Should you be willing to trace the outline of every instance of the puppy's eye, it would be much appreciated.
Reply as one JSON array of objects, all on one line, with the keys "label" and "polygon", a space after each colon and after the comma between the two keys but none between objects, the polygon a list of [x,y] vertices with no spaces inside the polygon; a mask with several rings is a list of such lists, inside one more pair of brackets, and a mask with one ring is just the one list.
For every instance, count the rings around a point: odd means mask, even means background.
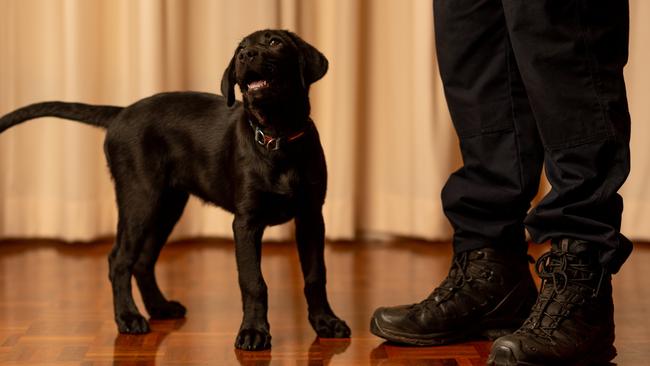
[{"label": "puppy's eye", "polygon": [[276,47],[281,45],[282,43],[279,39],[275,38],[273,38],[269,41],[269,45],[273,47]]}]

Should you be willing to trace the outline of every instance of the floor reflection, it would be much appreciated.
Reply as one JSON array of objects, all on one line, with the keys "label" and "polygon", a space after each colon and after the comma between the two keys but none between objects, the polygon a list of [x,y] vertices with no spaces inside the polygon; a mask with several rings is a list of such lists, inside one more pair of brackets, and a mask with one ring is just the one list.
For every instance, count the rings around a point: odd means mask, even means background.
[{"label": "floor reflection", "polygon": [[244,351],[237,349],[233,349],[237,360],[241,366],[266,366],[270,365],[272,358],[272,354],[271,350],[255,351]]},{"label": "floor reflection", "polygon": [[131,362],[135,359],[138,364],[149,365],[156,365],[159,354],[159,348],[162,343],[169,334],[181,328],[186,322],[185,318],[172,320],[156,320],[150,322],[152,332],[142,335],[135,335],[118,333],[114,340],[113,349],[113,366],[123,365],[127,362]]},{"label": "floor reflection", "polygon": [[350,345],[351,341],[350,339],[324,339],[316,338],[312,343],[309,349],[309,365],[321,365],[325,366],[329,365],[334,356],[344,353]]},{"label": "floor reflection", "polygon": [[473,365],[485,365],[486,361],[486,355],[490,346],[489,342],[475,341],[452,345],[429,347],[412,347],[396,345],[389,342],[383,342],[370,351],[369,364],[373,366],[413,365],[430,366]]}]

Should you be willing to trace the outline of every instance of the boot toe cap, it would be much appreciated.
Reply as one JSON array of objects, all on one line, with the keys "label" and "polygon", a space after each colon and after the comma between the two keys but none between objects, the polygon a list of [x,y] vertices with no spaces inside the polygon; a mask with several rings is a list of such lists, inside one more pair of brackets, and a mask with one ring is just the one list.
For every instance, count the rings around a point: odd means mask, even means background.
[{"label": "boot toe cap", "polygon": [[540,362],[540,360],[546,360],[555,359],[554,355],[547,353],[548,349],[531,338],[524,339],[516,334],[511,334],[498,339],[493,343],[488,361],[488,365],[506,366],[523,364],[538,365],[547,364],[547,362]]},{"label": "boot toe cap", "polygon": [[488,365],[493,366],[513,366],[518,364],[518,361],[521,357],[520,353],[521,347],[520,343],[509,336],[505,336],[498,339],[493,343],[488,360]]},{"label": "boot toe cap", "polygon": [[413,335],[422,332],[419,325],[415,323],[411,316],[410,312],[412,305],[401,305],[403,306],[385,307],[379,307],[374,313],[371,319],[370,329],[373,334],[388,340],[401,343],[404,342],[404,337],[409,337]]}]

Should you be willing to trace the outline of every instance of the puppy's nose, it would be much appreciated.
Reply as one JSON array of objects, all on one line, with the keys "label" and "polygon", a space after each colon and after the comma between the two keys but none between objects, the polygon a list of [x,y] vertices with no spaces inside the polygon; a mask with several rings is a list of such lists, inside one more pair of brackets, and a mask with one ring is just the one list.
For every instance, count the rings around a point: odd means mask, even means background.
[{"label": "puppy's nose", "polygon": [[242,62],[243,60],[252,61],[257,55],[258,57],[259,53],[257,50],[253,49],[245,49],[239,54],[239,58]]}]

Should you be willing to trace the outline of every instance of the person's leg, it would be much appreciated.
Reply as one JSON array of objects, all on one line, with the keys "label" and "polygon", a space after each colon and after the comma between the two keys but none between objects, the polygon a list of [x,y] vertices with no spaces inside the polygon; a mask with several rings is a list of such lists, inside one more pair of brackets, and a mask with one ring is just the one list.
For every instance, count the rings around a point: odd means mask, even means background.
[{"label": "person's leg", "polygon": [[379,308],[372,317],[371,331],[378,336],[397,342],[418,345],[442,344],[482,335],[492,335],[517,328],[527,316],[537,295],[528,267],[523,221],[532,198],[536,194],[543,158],[543,151],[524,89],[513,56],[507,33],[502,6],[499,0],[434,0],[434,9],[437,53],[448,104],[459,137],[464,166],[451,176],[442,193],[444,209],[455,230],[453,242],[455,253],[449,275],[427,299],[416,305]]},{"label": "person's leg", "polygon": [[615,356],[611,274],[618,270],[631,251],[631,242],[619,233],[623,199],[616,193],[629,173],[629,143],[630,125],[622,70],[627,60],[628,38],[628,4],[626,0],[568,1],[535,0],[531,1],[503,0],[506,20],[514,51],[546,152],[545,158],[547,175],[553,189],[530,214],[525,221],[534,241],[541,242],[552,239],[552,249],[538,261],[538,270],[544,282],[539,298],[528,320],[515,334],[498,339],[493,346],[489,364],[509,365],[516,361],[531,364],[546,364],[588,362],[607,362]]},{"label": "person's leg", "polygon": [[523,3],[519,1],[504,0],[514,50],[525,81],[546,152],[546,173],[553,189],[525,220],[527,227],[535,242],[543,242],[549,239],[567,237],[584,240],[598,245],[601,252],[601,261],[613,272],[617,271],[631,251],[631,243],[619,233],[623,206],[621,197],[616,193],[626,179],[630,169],[629,153],[630,122],[623,73],[628,53],[628,0],[570,1],[537,1]]},{"label": "person's leg", "polygon": [[460,143],[463,166],[451,175],[442,192],[443,209],[454,229],[453,245],[456,253],[480,248],[497,246],[525,253],[527,248],[523,220],[538,189],[544,153],[530,106],[511,49],[500,0],[474,1],[440,0],[435,2],[435,25],[438,62],[449,108]]}]

